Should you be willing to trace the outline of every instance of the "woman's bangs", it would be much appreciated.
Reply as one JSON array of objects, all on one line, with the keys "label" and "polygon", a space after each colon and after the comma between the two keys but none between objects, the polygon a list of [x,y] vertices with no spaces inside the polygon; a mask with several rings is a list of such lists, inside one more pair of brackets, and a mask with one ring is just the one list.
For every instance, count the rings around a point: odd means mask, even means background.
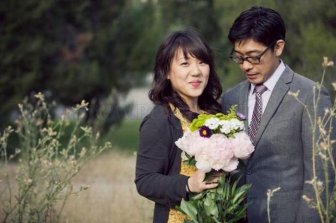
[{"label": "woman's bangs", "polygon": [[196,58],[201,61],[205,63],[209,64],[211,60],[209,57],[208,52],[205,46],[196,43],[188,42],[190,43],[181,44],[180,47],[182,50],[185,57],[188,58],[189,55]]}]

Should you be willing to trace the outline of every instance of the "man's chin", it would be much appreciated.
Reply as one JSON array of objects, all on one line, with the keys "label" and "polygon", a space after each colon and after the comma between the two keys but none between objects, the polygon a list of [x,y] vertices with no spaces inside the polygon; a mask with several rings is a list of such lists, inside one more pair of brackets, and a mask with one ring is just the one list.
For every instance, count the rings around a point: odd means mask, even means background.
[{"label": "man's chin", "polygon": [[247,80],[251,83],[255,85],[262,84],[263,82],[263,80],[258,78],[249,78],[248,76]]}]

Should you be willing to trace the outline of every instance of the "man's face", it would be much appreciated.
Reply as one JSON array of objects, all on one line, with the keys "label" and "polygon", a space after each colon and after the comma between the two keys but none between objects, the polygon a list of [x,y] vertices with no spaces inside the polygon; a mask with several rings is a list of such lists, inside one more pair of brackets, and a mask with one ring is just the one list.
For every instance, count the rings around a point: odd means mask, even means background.
[{"label": "man's face", "polygon": [[247,39],[235,43],[233,52],[232,56],[236,61],[240,62],[239,65],[241,69],[244,73],[247,79],[251,83],[256,84],[261,84],[267,80],[273,73],[279,65],[280,61],[280,57],[283,51],[285,43],[283,40],[278,40],[274,45],[270,46],[266,46],[263,44],[252,39]]}]

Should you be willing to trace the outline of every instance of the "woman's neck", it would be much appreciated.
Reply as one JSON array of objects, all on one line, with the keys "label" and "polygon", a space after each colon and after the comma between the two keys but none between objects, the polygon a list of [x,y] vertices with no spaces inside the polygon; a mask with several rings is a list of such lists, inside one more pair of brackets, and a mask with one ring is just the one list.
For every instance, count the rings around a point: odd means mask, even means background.
[{"label": "woman's neck", "polygon": [[191,111],[195,113],[200,113],[201,109],[200,111],[200,108],[198,104],[198,102],[196,99],[195,101],[191,101],[187,102],[187,104],[190,110]]},{"label": "woman's neck", "polygon": [[188,97],[182,94],[180,94],[181,99],[186,103],[188,107],[191,112],[198,113],[198,114],[201,113],[201,110],[198,103],[198,97]]}]

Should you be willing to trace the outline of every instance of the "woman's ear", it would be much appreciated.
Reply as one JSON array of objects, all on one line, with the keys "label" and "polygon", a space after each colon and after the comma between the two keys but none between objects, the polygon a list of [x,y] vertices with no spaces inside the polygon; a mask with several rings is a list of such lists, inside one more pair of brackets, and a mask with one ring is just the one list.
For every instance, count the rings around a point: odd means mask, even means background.
[{"label": "woman's ear", "polygon": [[280,57],[281,56],[285,46],[285,41],[283,40],[278,40],[275,45],[274,50],[277,57]]}]

